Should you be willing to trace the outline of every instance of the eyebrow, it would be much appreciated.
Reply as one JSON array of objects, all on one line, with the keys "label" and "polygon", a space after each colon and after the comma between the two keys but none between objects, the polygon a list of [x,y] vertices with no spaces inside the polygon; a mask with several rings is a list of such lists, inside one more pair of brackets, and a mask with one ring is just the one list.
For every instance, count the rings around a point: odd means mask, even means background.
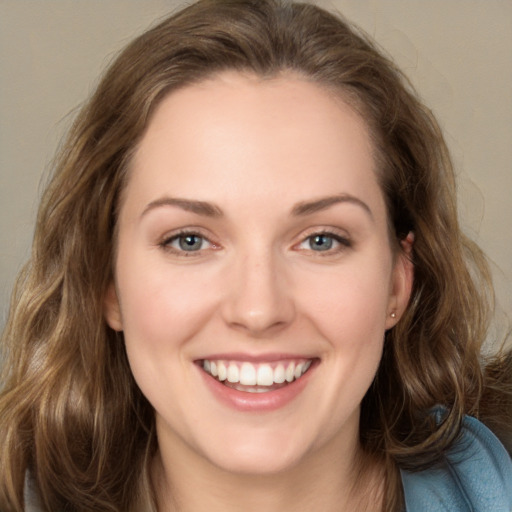
[{"label": "eyebrow", "polygon": [[[212,203],[203,201],[180,198],[168,197],[163,197],[153,201],[148,204],[142,213],[141,217],[145,216],[148,212],[160,207],[169,206],[177,207],[190,212],[203,216],[215,218],[222,217],[224,212],[216,205]],[[335,204],[344,203],[349,203],[354,204],[360,207],[373,219],[373,213],[367,204],[358,198],[349,194],[340,194],[321,198],[311,201],[299,202],[292,208],[291,213],[294,216],[306,216],[327,209]]]},{"label": "eyebrow", "polygon": [[221,217],[223,214],[219,207],[211,203],[203,201],[169,197],[163,197],[153,201],[148,204],[142,213],[141,217],[145,215],[150,211],[163,206],[173,206],[200,215],[210,217]]},{"label": "eyebrow", "polygon": [[336,204],[343,203],[348,203],[356,205],[360,207],[373,219],[373,214],[369,206],[365,202],[358,198],[349,194],[338,194],[331,196],[324,197],[313,201],[301,202],[294,206],[291,212],[293,216],[303,216],[312,214],[326,209]]}]

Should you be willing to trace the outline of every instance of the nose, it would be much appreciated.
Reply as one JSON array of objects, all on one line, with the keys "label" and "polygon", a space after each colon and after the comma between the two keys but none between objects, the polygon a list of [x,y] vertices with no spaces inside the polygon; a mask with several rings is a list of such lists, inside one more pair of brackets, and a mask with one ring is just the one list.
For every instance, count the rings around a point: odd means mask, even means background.
[{"label": "nose", "polygon": [[295,308],[292,296],[292,289],[287,279],[287,274],[284,267],[284,261],[281,265],[269,254],[262,256],[253,255],[239,260],[230,270],[228,277],[229,281],[228,292],[225,298],[222,310],[224,319],[230,327],[244,331],[254,337],[261,337],[282,330],[292,322],[295,316]]}]

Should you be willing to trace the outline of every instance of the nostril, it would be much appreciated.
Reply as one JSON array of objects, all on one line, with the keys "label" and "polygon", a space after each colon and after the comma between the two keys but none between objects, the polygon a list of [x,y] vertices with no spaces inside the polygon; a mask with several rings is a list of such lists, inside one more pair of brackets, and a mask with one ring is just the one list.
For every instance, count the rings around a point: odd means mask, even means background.
[{"label": "nostril", "polygon": [[286,328],[289,322],[279,321],[262,321],[262,318],[256,319],[252,318],[251,321],[233,322],[229,324],[231,328],[242,331],[254,337],[266,337]]},{"label": "nostril", "polygon": [[227,305],[224,310],[224,316],[225,320],[230,327],[255,335],[273,333],[281,330],[287,327],[293,320],[295,316],[295,311],[292,301],[288,298],[283,298],[277,302],[270,300],[259,305],[251,304],[246,301],[234,299],[232,303]]}]

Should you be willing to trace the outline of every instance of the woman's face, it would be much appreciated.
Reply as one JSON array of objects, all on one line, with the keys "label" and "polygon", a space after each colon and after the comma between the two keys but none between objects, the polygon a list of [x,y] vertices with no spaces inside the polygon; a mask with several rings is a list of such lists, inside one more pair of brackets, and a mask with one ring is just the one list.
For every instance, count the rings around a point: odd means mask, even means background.
[{"label": "woman's face", "polygon": [[376,179],[369,136],[364,121],[341,100],[315,84],[290,75],[268,80],[232,72],[174,92],[160,103],[134,156],[120,212],[115,282],[106,296],[105,313],[110,326],[123,332],[130,365],[139,387],[155,409],[160,450],[180,458],[241,472],[266,473],[286,469],[317,456],[353,456],[357,444],[360,403],[375,375],[381,356],[385,331],[395,323],[406,305],[412,279],[410,265],[403,255],[394,256],[389,239],[384,198]]}]

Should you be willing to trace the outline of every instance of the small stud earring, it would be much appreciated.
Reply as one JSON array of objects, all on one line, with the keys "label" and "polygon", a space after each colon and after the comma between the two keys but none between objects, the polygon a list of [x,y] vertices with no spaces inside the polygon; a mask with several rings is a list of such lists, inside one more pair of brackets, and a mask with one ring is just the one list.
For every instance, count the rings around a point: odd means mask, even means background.
[{"label": "small stud earring", "polygon": [[391,312],[390,316],[392,317],[390,318],[394,318],[392,319],[396,318],[396,313],[395,312]]}]

